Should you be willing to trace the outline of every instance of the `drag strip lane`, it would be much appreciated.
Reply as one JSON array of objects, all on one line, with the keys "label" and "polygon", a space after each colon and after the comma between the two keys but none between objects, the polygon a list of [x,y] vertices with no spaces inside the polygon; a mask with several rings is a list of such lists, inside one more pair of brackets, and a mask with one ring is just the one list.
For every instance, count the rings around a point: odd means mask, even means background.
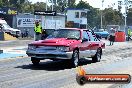
[{"label": "drag strip lane", "polygon": [[[33,67],[29,58],[21,58],[23,59],[19,59],[8,61],[8,59],[6,63],[6,61],[0,61],[0,73],[1,71],[0,80],[0,87],[7,88],[32,88],[36,87],[43,88],[56,88],[63,87],[67,88],[68,85],[71,85],[69,88],[73,88],[72,87],[72,84],[77,84],[73,87],[79,87],[75,80],[76,70],[75,68],[69,68],[66,66],[65,66],[63,62],[51,62],[53,61],[45,62],[46,61],[40,63],[42,64],[38,67]],[[132,48],[126,48],[123,48],[123,50],[118,49],[114,50],[114,49],[105,50],[105,54],[103,54],[101,62],[95,63],[91,63],[90,60],[85,60],[81,62],[83,66],[89,74],[90,73],[112,73],[112,72],[121,68],[123,68],[132,67],[131,64],[132,61],[131,60]],[[96,88],[98,88],[97,86]]]}]

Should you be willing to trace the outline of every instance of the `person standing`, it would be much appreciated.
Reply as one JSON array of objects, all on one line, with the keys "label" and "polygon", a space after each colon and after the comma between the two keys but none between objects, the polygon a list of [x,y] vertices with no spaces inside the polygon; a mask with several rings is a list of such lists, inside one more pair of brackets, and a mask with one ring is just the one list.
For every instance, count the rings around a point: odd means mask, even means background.
[{"label": "person standing", "polygon": [[110,44],[110,46],[114,44],[115,40],[115,31],[112,27],[110,31],[111,31],[109,38]]},{"label": "person standing", "polygon": [[47,36],[46,30],[43,29],[42,31],[42,35],[41,39],[44,40]]},{"label": "person standing", "polygon": [[131,30],[128,26],[128,42],[131,38],[132,32],[131,34]]},{"label": "person standing", "polygon": [[24,38],[24,34],[25,33],[21,32],[21,37]]},{"label": "person standing", "polygon": [[25,37],[27,37],[28,39],[29,34],[29,30],[27,28],[25,32]]},{"label": "person standing", "polygon": [[35,41],[41,40],[42,28],[40,24],[38,23],[40,22],[36,22],[35,25],[35,31],[34,29],[35,33]]},{"label": "person standing", "polygon": [[21,30],[21,38],[24,38],[24,33],[25,29]]},{"label": "person standing", "polygon": [[4,31],[3,30],[3,27],[1,23],[0,25],[0,32]]}]

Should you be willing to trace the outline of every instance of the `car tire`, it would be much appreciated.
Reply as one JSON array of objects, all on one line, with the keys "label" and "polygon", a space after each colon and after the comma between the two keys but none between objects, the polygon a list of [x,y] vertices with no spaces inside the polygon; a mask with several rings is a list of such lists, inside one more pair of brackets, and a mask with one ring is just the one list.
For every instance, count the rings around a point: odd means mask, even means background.
[{"label": "car tire", "polygon": [[105,40],[107,40],[107,37],[105,37]]},{"label": "car tire", "polygon": [[101,58],[102,53],[101,55],[101,49],[97,49],[97,51],[94,57],[92,57],[92,62],[100,62]]},{"label": "car tire", "polygon": [[83,76],[78,76],[77,74],[76,79],[77,83],[80,85],[84,85],[86,82],[87,81],[85,77]]},{"label": "car tire", "polygon": [[20,36],[17,35],[14,37],[18,38]]},{"label": "car tire", "polygon": [[73,53],[72,57],[71,62],[72,67],[77,67],[79,64],[79,51],[78,50],[74,50]]},{"label": "car tire", "polygon": [[39,65],[40,60],[36,58],[32,57],[31,56],[31,60],[34,66],[35,64],[35,66],[38,65]]},{"label": "car tire", "polygon": [[100,34],[100,39],[102,39],[102,36]]}]

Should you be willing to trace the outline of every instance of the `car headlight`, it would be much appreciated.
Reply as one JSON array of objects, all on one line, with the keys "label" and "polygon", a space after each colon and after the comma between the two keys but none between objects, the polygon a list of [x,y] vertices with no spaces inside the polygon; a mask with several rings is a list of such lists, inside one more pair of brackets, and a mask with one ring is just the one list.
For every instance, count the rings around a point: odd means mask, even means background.
[{"label": "car headlight", "polygon": [[57,47],[56,46],[57,50],[64,51],[69,51],[71,49],[69,47],[65,47],[61,46],[62,47]]},{"label": "car headlight", "polygon": [[28,45],[28,49],[32,50],[37,48],[35,47],[37,46],[30,45]]}]

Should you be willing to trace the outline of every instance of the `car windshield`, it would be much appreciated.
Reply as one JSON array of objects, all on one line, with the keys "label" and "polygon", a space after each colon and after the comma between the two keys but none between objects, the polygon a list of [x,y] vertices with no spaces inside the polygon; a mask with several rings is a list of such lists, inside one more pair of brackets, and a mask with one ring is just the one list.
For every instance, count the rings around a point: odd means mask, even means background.
[{"label": "car windshield", "polygon": [[79,30],[65,29],[60,29],[55,31],[53,33],[47,37],[47,39],[52,38],[61,38],[74,39],[79,40],[80,38],[80,31]]},{"label": "car windshield", "polygon": [[94,30],[94,32],[104,32],[104,29],[96,29],[98,30]]},{"label": "car windshield", "polygon": [[4,23],[3,22],[3,27],[6,29],[11,28],[8,24]]}]

